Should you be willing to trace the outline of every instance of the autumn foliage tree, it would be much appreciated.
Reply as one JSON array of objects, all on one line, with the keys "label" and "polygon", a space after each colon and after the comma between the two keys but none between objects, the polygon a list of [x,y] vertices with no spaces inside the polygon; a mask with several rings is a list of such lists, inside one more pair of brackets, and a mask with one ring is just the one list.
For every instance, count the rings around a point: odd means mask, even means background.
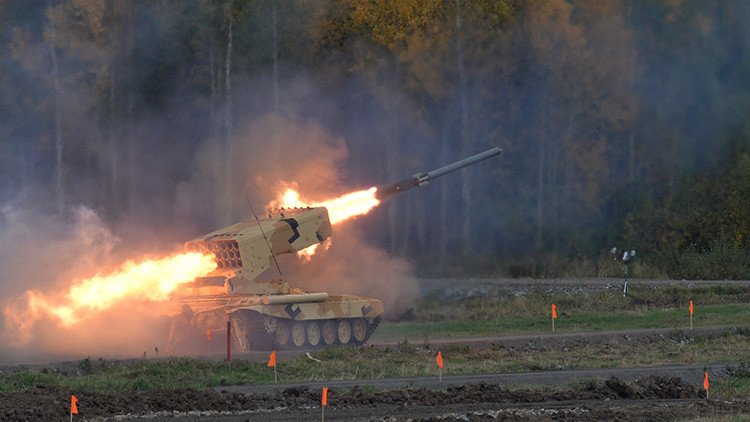
[{"label": "autumn foliage tree", "polygon": [[605,274],[600,264],[613,244],[639,249],[641,275],[747,277],[740,257],[750,248],[748,151],[750,92],[748,50],[750,6],[713,1],[478,0],[422,1],[327,0],[151,2],[72,0],[30,2],[10,0],[0,3],[0,42],[8,53],[0,62],[0,201],[44,206],[59,214],[80,203],[96,209],[113,227],[125,221],[160,227],[166,222],[211,229],[247,214],[245,196],[254,196],[260,179],[246,181],[237,152],[249,122],[314,122],[346,145],[346,168],[337,169],[350,188],[388,182],[499,145],[505,154],[494,163],[467,169],[457,176],[388,204],[367,219],[368,236],[391,253],[408,257],[425,273],[446,275],[457,273],[546,276],[570,273]]}]

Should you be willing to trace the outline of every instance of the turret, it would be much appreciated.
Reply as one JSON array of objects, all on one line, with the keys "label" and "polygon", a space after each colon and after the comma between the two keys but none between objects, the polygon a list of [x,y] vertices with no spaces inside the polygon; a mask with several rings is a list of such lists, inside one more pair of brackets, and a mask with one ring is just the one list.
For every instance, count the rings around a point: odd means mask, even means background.
[{"label": "turret", "polygon": [[218,269],[196,281],[196,285],[224,285],[225,278],[229,294],[264,294],[287,293],[288,287],[284,282],[272,282],[256,283],[252,282],[271,266],[271,255],[294,253],[315,244],[321,243],[333,233],[327,211],[324,207],[282,210],[258,220],[252,218],[218,230],[185,243],[187,250],[214,253]]}]

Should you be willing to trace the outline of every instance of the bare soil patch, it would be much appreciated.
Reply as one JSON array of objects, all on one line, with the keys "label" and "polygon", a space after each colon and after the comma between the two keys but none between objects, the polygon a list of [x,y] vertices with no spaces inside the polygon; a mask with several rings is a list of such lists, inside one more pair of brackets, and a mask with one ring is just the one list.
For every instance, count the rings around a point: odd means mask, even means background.
[{"label": "bare soil patch", "polygon": [[[750,413],[750,402],[707,401],[700,389],[677,378],[655,377],[651,376],[629,383],[613,377],[603,382],[591,382],[581,385],[550,389],[509,389],[501,385],[484,383],[454,386],[439,390],[425,388],[376,391],[357,386],[345,390],[333,389],[329,395],[328,420],[488,420],[493,419],[534,420],[636,420],[646,418],[650,420],[672,420],[696,417]],[[77,393],[80,414],[77,420],[165,420],[196,421],[212,420],[233,421],[276,420],[305,420],[320,417],[320,391],[304,387],[294,387],[266,394],[248,394],[210,390],[157,391],[122,394]],[[65,389],[41,387],[25,391],[0,394],[0,420],[27,421],[63,420],[67,415],[71,392]]]}]

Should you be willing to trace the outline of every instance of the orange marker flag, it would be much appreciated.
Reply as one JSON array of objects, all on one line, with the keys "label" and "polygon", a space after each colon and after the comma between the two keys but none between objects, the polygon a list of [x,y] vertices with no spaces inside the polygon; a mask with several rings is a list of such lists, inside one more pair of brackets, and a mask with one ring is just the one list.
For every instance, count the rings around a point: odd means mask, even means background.
[{"label": "orange marker flag", "polygon": [[328,402],[327,395],[328,397],[328,387],[323,387],[322,392],[322,394],[321,403],[323,407],[327,406]]},{"label": "orange marker flag", "polygon": [[443,359],[441,352],[439,351],[436,358],[437,364],[440,369],[443,369],[444,366]]},{"label": "orange marker flag", "polygon": [[212,334],[210,329],[207,329],[206,334],[206,335],[208,342],[211,342],[212,340]]},{"label": "orange marker flag", "polygon": [[70,411],[71,415],[74,414],[78,414],[77,404],[78,400],[75,395],[73,395],[71,396],[71,400]]},{"label": "orange marker flag", "polygon": [[272,351],[269,357],[268,367],[276,367],[276,352],[274,351]]},{"label": "orange marker flag", "polygon": [[703,387],[707,394],[708,394],[709,386],[709,378],[708,373],[706,370],[703,383]]},{"label": "orange marker flag", "polygon": [[557,319],[557,308],[555,304],[552,304],[551,307],[552,318],[555,319]]}]

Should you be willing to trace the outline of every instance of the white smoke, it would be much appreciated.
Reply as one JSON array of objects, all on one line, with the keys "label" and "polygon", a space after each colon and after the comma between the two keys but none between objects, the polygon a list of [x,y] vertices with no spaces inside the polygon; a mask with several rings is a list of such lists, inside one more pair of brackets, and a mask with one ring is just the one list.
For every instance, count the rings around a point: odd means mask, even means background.
[{"label": "white smoke", "polygon": [[0,285],[1,302],[0,362],[5,363],[38,361],[56,358],[79,358],[86,355],[96,356],[133,357],[162,344],[166,320],[147,305],[123,303],[104,312],[99,312],[70,327],[63,327],[58,320],[31,310],[28,303],[29,292],[51,298],[61,297],[75,280],[86,278],[122,262],[126,254],[134,252],[126,250],[116,251],[120,241],[106,226],[94,211],[82,206],[71,209],[67,216],[44,214],[38,207],[5,204],[0,210]]}]

